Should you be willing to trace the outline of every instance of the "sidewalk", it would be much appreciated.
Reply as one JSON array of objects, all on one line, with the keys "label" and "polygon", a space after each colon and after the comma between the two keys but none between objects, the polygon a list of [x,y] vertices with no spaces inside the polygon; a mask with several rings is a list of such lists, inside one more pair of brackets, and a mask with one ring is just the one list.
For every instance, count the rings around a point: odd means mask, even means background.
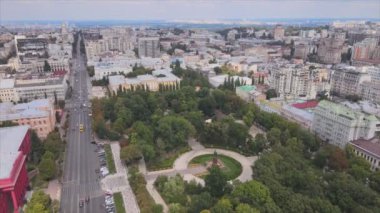
[{"label": "sidewalk", "polygon": [[55,179],[51,181],[49,181],[48,186],[45,190],[44,188],[44,192],[49,195],[52,200],[60,200],[61,184],[57,181],[59,180]]},{"label": "sidewalk", "polygon": [[120,147],[119,143],[110,143],[111,148],[115,164],[116,170],[116,174],[109,175],[100,182],[102,182],[102,186],[106,191],[110,191],[113,193],[121,191],[124,203],[124,206],[128,213],[139,213],[140,211],[139,207],[136,200],[135,196],[129,184],[126,167],[122,163],[120,159]]},{"label": "sidewalk", "polygon": [[146,165],[144,159],[142,159],[139,161],[139,165],[138,165],[140,173],[141,173],[144,175],[147,185],[146,183],[146,188],[148,192],[155,202],[157,204],[158,204],[162,205],[163,209],[163,212],[166,213],[170,210],[169,209],[167,205],[159,193],[154,186],[154,183],[157,177],[157,176],[152,177],[154,178],[148,178],[147,170],[146,169]]}]

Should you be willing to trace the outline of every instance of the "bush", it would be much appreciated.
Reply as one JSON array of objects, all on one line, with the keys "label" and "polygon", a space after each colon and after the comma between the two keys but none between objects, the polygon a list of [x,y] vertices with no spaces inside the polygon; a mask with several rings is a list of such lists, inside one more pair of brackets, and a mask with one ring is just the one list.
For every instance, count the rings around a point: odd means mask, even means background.
[{"label": "bush", "polygon": [[107,165],[110,173],[112,174],[116,173],[116,171],[114,159],[113,157],[111,148],[109,144],[106,144],[104,147],[105,153],[106,155]]}]

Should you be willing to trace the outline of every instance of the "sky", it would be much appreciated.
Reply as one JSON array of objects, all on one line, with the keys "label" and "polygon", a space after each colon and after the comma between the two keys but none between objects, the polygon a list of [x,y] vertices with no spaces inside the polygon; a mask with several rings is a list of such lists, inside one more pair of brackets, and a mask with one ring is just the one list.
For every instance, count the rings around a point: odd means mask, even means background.
[{"label": "sky", "polygon": [[380,0],[106,0],[102,1],[98,0],[0,0],[0,21],[37,20],[144,20],[207,20],[236,19],[253,20],[257,19],[306,18],[310,19],[323,18],[345,19],[346,18],[371,18],[380,19]]}]

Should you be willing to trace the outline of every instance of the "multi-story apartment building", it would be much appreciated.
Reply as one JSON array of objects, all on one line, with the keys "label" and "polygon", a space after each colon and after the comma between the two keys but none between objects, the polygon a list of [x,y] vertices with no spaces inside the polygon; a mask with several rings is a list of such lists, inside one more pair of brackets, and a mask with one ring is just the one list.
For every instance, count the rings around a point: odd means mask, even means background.
[{"label": "multi-story apartment building", "polygon": [[234,29],[232,30],[231,30],[227,33],[226,38],[228,41],[235,41],[236,39],[236,35],[238,35],[238,31]]},{"label": "multi-story apartment building", "polygon": [[380,131],[380,120],[373,115],[366,114],[362,112],[355,111],[343,105],[335,103],[328,101],[321,101],[315,109],[312,127],[313,131],[323,140],[327,142],[338,146],[344,148],[348,142],[359,139],[360,138],[369,139],[375,136],[376,133]]},{"label": "multi-story apartment building", "polygon": [[160,57],[160,53],[159,38],[157,37],[145,37],[143,38],[139,38],[138,41],[138,49],[139,57],[147,57],[156,58]]},{"label": "multi-story apartment building", "polygon": [[294,98],[297,97],[305,97],[309,99],[315,98],[317,93],[321,91],[329,91],[329,85],[328,80],[325,75],[327,71],[324,69],[317,68],[313,69],[310,69],[311,66],[304,66],[300,64],[290,64],[282,66],[269,69],[271,73],[270,80],[270,87],[276,90],[277,94],[281,97],[286,97],[290,96]]},{"label": "multi-story apartment building", "polygon": [[275,27],[274,30],[274,39],[277,40],[282,40],[284,37],[285,33],[285,29],[280,25],[279,25]]},{"label": "multi-story apartment building", "polygon": [[303,59],[303,60],[307,59],[307,57],[309,53],[309,46],[306,44],[301,44],[303,43],[295,45],[294,52],[294,58],[296,58]]},{"label": "multi-story apartment building", "polygon": [[48,58],[48,43],[47,39],[41,38],[27,38],[24,36],[15,36],[15,40],[16,52],[18,57],[20,61],[25,61],[29,59]]},{"label": "multi-story apartment building", "polygon": [[104,53],[110,51],[114,51],[124,53],[127,51],[131,51],[135,48],[136,39],[135,34],[133,30],[129,28],[125,29],[126,28],[113,28],[109,29],[102,29],[98,35],[102,38],[91,39],[85,40],[85,45],[87,57],[91,59]]},{"label": "multi-story apartment building", "polygon": [[181,79],[176,76],[168,69],[164,69],[162,70],[156,70],[152,72],[152,75],[140,75],[134,78],[126,78],[121,75],[115,75],[109,77],[109,89],[116,94],[121,88],[122,91],[127,90],[135,90],[139,88],[151,91],[159,91],[160,87],[164,89],[168,88],[173,89],[179,89]]},{"label": "multi-story apartment building", "polygon": [[371,78],[369,74],[365,70],[361,70],[354,67],[344,66],[346,67],[339,67],[334,70],[331,77],[331,92],[333,95],[344,96],[342,97],[349,95],[358,95],[360,90],[360,86],[363,82],[367,82],[371,81]]},{"label": "multi-story apartment building", "polygon": [[29,184],[28,175],[26,167],[26,163],[31,147],[30,134],[27,126],[17,126],[11,127],[0,128],[0,200],[0,211],[6,213],[15,213],[24,212],[22,208],[24,204],[25,195]]},{"label": "multi-story apartment building", "polygon": [[53,101],[49,99],[39,99],[41,100],[36,100],[26,103],[18,104],[14,105],[10,102],[4,103],[0,103],[0,123],[6,121],[11,121],[20,125],[29,125],[32,129],[36,131],[37,135],[41,138],[46,138],[49,133],[54,130],[55,124],[56,123],[54,106],[53,105]]},{"label": "multi-story apartment building", "polygon": [[362,41],[354,44],[353,46],[352,57],[352,61],[356,64],[380,64],[380,49],[379,40],[376,38],[367,38]]},{"label": "multi-story apartment building", "polygon": [[360,89],[359,95],[365,100],[369,100],[376,103],[380,103],[380,67],[375,67],[371,66],[373,67],[364,67],[360,68],[365,71],[363,72],[368,72],[371,78],[371,80],[369,83],[368,81],[364,82],[360,85]]},{"label": "multi-story apartment building", "polygon": [[349,143],[353,148],[356,155],[363,158],[369,162],[371,166],[371,170],[376,171],[380,170],[380,139],[378,138],[372,138],[368,140],[364,139],[361,139],[355,140]]},{"label": "multi-story apartment building", "polygon": [[330,64],[336,64],[341,63],[341,56],[345,39],[345,34],[343,33],[336,33],[331,35],[327,38],[322,38],[320,41],[319,47],[317,52],[318,58],[321,63]]}]

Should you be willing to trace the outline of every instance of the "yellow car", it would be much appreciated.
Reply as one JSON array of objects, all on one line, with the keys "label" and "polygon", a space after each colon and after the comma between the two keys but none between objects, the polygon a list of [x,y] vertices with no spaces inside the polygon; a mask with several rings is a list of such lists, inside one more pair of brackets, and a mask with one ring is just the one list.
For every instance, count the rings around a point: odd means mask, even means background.
[{"label": "yellow car", "polygon": [[80,124],[79,128],[80,132],[83,132],[84,131],[84,127],[83,124]]}]

